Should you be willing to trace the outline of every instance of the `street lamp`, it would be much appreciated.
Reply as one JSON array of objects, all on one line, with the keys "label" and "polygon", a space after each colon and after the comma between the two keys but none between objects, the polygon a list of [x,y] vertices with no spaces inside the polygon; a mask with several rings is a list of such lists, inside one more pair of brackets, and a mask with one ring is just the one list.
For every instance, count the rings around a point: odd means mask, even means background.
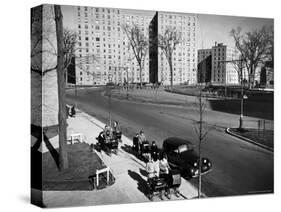
[{"label": "street lamp", "polygon": [[[241,95],[240,110],[239,127],[240,130],[243,129],[243,112],[244,108],[243,107],[244,103],[244,99],[245,99],[249,98],[245,95],[244,96],[243,81],[243,63],[245,60],[241,58],[242,59],[232,60],[218,61],[221,63],[230,63],[235,64],[237,65],[238,63],[238,69],[240,73],[241,77],[240,76],[241,84]],[[225,79],[227,79],[227,75],[226,74]],[[225,73],[227,74],[227,69]]]},{"label": "street lamp", "polygon": [[241,59],[237,61],[241,64],[239,64],[240,73],[241,77],[240,76],[241,84],[241,95],[240,110],[239,128],[241,131],[243,128],[243,120],[244,104],[244,99],[245,99],[249,98],[245,95],[244,94],[244,84],[243,79],[244,81],[243,76],[243,64],[242,64],[244,60],[242,59]]},{"label": "street lamp", "polygon": [[109,125],[111,129],[111,87],[112,79],[109,75],[108,78],[109,76],[108,81],[107,87],[108,91],[108,100],[109,114]]},{"label": "street lamp", "polygon": [[243,128],[243,107],[244,103],[243,99],[244,101],[243,86],[243,73],[242,73],[243,71],[241,70],[241,95],[240,110],[240,114],[239,125],[239,129],[242,130]]}]

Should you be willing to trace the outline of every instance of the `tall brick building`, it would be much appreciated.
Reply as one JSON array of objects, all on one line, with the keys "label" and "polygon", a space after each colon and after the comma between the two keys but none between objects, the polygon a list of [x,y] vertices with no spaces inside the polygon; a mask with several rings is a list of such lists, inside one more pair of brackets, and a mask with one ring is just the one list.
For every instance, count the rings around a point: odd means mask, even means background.
[{"label": "tall brick building", "polygon": [[[171,28],[175,29],[179,33],[181,38],[179,43],[176,48],[173,54],[173,84],[178,84],[182,83],[193,84],[197,83],[197,76],[196,72],[197,66],[196,38],[197,30],[198,19],[196,15],[192,14],[181,13],[161,12],[157,12],[150,24],[150,41],[158,37],[159,33],[163,35],[167,28]],[[171,79],[169,67],[167,60],[164,54],[161,49],[157,49],[152,45],[157,45],[157,41],[150,45],[150,50],[157,51],[157,53],[150,53],[150,75],[153,76],[157,74],[158,82],[165,84],[170,84],[170,79]]]},{"label": "tall brick building", "polygon": [[199,49],[198,52],[198,63],[199,63],[211,55],[212,56],[211,71],[211,81],[210,79],[211,84],[216,85],[226,85],[237,84],[239,83],[238,74],[237,70],[236,70],[234,65],[230,62],[225,62],[228,61],[234,60],[239,58],[239,54],[237,49],[230,47],[226,45],[223,45],[223,43],[215,43],[215,45],[210,49]]},{"label": "tall brick building", "polygon": [[[77,84],[89,85],[100,84],[105,84],[110,81],[117,83],[123,83],[124,81],[135,82],[140,82],[139,67],[132,50],[129,45],[127,36],[121,27],[126,24],[131,26],[135,24],[139,26],[144,35],[148,38],[148,26],[153,17],[156,12],[106,8],[98,8],[77,6],[75,11],[77,23],[76,24],[78,36],[78,51],[76,54],[76,80]],[[149,80],[148,64],[149,64],[148,54],[147,54],[142,74],[142,82],[148,82]],[[126,72],[128,68],[128,80]]]}]

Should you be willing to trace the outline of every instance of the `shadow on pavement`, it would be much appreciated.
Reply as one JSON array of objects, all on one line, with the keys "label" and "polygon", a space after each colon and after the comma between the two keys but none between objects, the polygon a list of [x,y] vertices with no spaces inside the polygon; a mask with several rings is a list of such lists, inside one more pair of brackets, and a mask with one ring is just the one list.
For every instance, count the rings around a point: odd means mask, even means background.
[{"label": "shadow on pavement", "polygon": [[38,126],[31,124],[31,135],[38,139],[32,147],[32,156],[34,156],[38,153],[36,153],[39,149],[41,145],[42,141],[42,137],[41,133],[43,133],[43,139],[45,144],[52,156],[58,168],[59,168],[59,155],[57,151],[52,145],[49,140],[49,139],[58,135],[58,125],[55,125],[43,128],[43,131],[41,126]]},{"label": "shadow on pavement", "polygon": [[134,156],[138,159],[144,162],[146,162],[145,158],[138,154],[136,151],[132,150],[132,147],[130,145],[124,144],[124,146],[121,146],[121,149],[126,152]]},{"label": "shadow on pavement", "polygon": [[146,170],[140,168],[139,170],[141,175],[145,177],[147,177],[147,173]]},{"label": "shadow on pavement", "polygon": [[[47,129],[45,127],[43,130],[41,126],[39,126],[31,124],[31,135],[37,139],[36,141],[31,148],[31,187],[37,189],[41,190],[42,188],[42,152],[40,151],[40,147],[42,143],[42,139],[44,142],[56,164],[57,168],[59,168],[59,154],[55,148],[52,145],[49,140],[49,138],[51,138],[57,135],[57,133],[58,125],[56,125],[52,126]],[[43,140],[42,137],[42,133],[43,135]],[[48,132],[48,136],[46,135]]]},{"label": "shadow on pavement", "polygon": [[128,174],[133,180],[137,181],[138,189],[141,192],[146,196],[147,195],[149,191],[148,189],[146,180],[145,180],[137,173],[133,171],[129,170],[128,169]]}]

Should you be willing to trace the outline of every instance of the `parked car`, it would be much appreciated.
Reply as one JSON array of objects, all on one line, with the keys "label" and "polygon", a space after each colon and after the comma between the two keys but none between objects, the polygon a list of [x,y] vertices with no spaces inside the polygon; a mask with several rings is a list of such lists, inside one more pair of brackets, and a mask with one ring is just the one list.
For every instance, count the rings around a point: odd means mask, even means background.
[{"label": "parked car", "polygon": [[[183,176],[187,177],[194,178],[199,176],[199,156],[194,149],[195,146],[189,141],[181,138],[173,137],[171,137],[164,140],[163,145],[163,150],[166,154],[168,158],[168,161],[171,167],[174,167],[180,170],[182,175]],[[207,158],[205,157],[201,157],[201,174],[205,174],[211,171],[212,165],[211,161]]]}]

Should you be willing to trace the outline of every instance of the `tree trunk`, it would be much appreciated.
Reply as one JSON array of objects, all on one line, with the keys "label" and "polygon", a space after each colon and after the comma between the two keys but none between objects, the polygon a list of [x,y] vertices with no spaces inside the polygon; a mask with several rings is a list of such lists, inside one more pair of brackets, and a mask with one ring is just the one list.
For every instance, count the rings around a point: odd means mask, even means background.
[{"label": "tree trunk", "polygon": [[250,87],[248,88],[252,89],[254,87],[255,79],[255,66],[254,68],[253,64],[251,64],[250,69],[249,85]]},{"label": "tree trunk", "polygon": [[68,167],[68,161],[66,145],[66,138],[67,140],[66,131],[66,112],[65,89],[64,68],[64,62],[63,41],[63,26],[61,8],[58,4],[54,6],[55,14],[56,31],[57,43],[57,72],[58,94],[58,98],[59,110],[58,114],[59,128],[59,165],[61,170],[69,168]]},{"label": "tree trunk", "polygon": [[170,82],[171,90],[173,87],[173,67],[172,62],[172,58],[171,56],[169,61],[170,71],[170,76],[171,74]]},{"label": "tree trunk", "polygon": [[139,64],[140,70],[140,89],[142,89],[142,66],[143,65]]}]

